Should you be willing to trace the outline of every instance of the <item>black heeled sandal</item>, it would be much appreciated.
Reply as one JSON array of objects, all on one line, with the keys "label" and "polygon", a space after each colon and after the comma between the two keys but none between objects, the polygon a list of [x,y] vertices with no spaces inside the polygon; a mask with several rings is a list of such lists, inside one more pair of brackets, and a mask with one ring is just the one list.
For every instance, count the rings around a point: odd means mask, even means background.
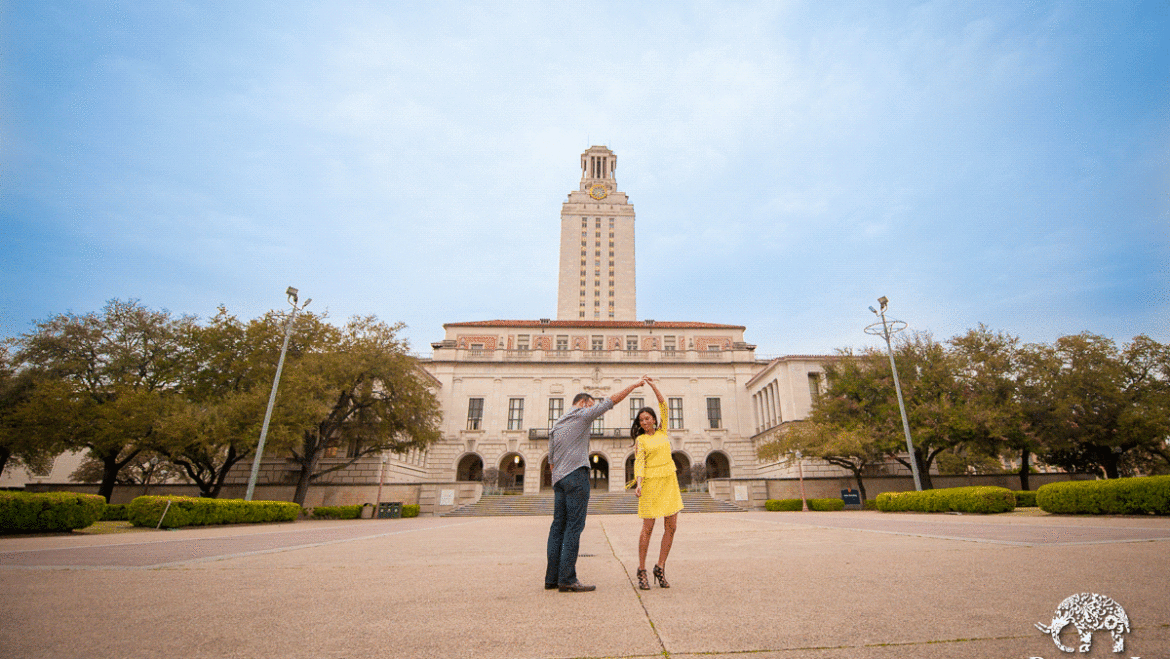
[{"label": "black heeled sandal", "polygon": [[656,565],[653,569],[653,574],[660,588],[670,588],[670,583],[666,580],[663,567]]},{"label": "black heeled sandal", "polygon": [[638,569],[637,572],[637,577],[640,590],[650,590],[650,584],[647,573],[646,569]]}]

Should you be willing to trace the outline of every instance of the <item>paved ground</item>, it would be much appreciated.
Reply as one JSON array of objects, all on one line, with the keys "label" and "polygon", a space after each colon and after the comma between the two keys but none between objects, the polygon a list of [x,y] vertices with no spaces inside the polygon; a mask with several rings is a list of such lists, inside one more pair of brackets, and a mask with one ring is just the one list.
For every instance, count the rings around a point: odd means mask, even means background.
[{"label": "paved ground", "polygon": [[[1170,519],[1061,517],[1013,514],[1004,516],[894,515],[873,512],[793,513],[683,514],[667,572],[674,588],[638,592],[633,582],[639,521],[631,516],[591,516],[583,538],[579,574],[598,591],[568,595],[542,589],[547,517],[378,520],[199,529],[106,535],[0,538],[0,657],[434,657],[775,659],[1018,658],[1066,656],[1032,624],[1049,622],[1059,601],[1079,591],[1106,594],[1123,605],[1132,623],[1124,654],[1113,654],[1108,634],[1095,634],[1092,651],[1077,657],[1170,657]],[[1066,645],[1075,644],[1071,626],[1063,637]]]}]

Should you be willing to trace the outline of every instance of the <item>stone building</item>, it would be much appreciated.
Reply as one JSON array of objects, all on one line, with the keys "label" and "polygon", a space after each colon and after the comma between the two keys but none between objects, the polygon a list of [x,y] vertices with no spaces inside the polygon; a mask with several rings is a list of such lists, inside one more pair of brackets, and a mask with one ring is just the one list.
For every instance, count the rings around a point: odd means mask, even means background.
[{"label": "stone building", "polygon": [[[688,483],[694,466],[702,464],[708,477],[774,477],[788,475],[788,465],[762,464],[756,459],[755,442],[759,435],[783,422],[806,417],[820,388],[821,364],[828,356],[790,356],[760,361],[740,325],[636,319],[635,212],[626,193],[617,189],[617,156],[607,148],[595,145],[582,154],[580,187],[570,192],[561,209],[557,319],[456,322],[445,324],[443,340],[432,343],[433,355],[421,364],[435,379],[443,411],[442,440],[426,451],[426,478],[442,481],[474,481],[486,471],[498,470],[498,487],[531,493],[550,488],[548,465],[548,430],[582,390],[600,398],[620,390],[647,373],[656,378],[668,404],[668,423],[680,480]],[[651,388],[643,387],[596,422],[590,448],[593,484],[596,489],[618,491],[633,477],[633,446],[628,434],[637,408],[657,403]],[[418,477],[418,463],[409,470],[394,456],[389,470],[397,477]]]}]

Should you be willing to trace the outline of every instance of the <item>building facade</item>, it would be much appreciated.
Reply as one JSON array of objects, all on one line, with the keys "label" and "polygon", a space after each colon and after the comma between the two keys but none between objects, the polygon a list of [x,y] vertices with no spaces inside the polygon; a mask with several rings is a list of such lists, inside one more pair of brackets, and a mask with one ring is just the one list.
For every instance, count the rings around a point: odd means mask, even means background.
[{"label": "building facade", "polygon": [[[690,482],[694,467],[702,466],[707,477],[775,477],[789,474],[788,464],[761,464],[756,457],[756,442],[768,431],[785,422],[806,417],[819,390],[824,356],[794,356],[759,361],[742,325],[641,319],[636,318],[635,215],[627,194],[616,188],[617,157],[609,148],[595,145],[580,155],[581,177],[578,189],[570,192],[561,209],[557,319],[476,321],[444,324],[445,335],[422,365],[438,382],[437,392],[443,409],[442,440],[427,451],[426,468],[431,479],[465,481],[496,473],[499,487],[533,493],[549,488],[548,430],[580,391],[602,398],[620,390],[646,373],[656,378],[668,404],[668,424],[680,483]],[[590,444],[591,478],[595,489],[619,491],[633,478],[633,446],[629,433],[637,408],[658,403],[651,389],[643,387],[596,422]]]}]

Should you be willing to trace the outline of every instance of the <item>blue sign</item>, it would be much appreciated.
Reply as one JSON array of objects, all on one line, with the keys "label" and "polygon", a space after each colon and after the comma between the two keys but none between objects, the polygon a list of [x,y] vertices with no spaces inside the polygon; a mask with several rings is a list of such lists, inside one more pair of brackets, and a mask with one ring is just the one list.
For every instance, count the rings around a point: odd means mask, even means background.
[{"label": "blue sign", "polygon": [[861,499],[859,491],[855,489],[843,489],[841,492],[841,497],[846,505],[861,505]]}]

